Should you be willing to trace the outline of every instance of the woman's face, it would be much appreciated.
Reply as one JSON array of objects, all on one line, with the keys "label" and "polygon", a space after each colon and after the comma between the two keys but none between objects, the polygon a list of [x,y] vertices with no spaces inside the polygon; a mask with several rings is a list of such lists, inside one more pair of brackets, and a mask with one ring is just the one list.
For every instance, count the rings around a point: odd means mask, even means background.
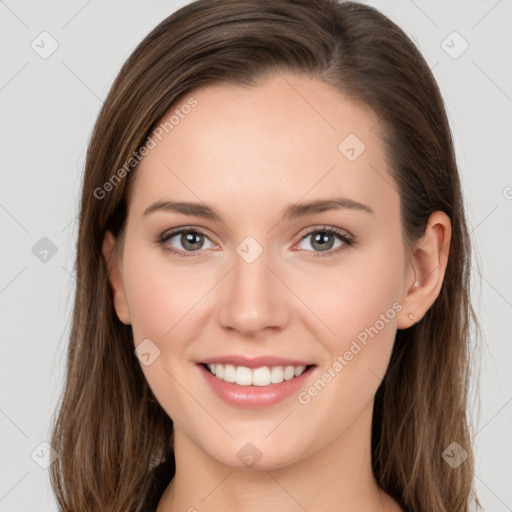
[{"label": "woman's face", "polygon": [[[156,398],[174,422],[176,433],[222,464],[243,467],[251,455],[261,469],[283,467],[317,453],[332,444],[368,440],[373,399],[388,364],[397,328],[410,325],[403,300],[414,280],[405,255],[400,221],[399,194],[386,166],[385,148],[378,134],[378,118],[320,81],[288,73],[276,75],[256,87],[214,86],[195,90],[172,108],[161,122],[178,112],[166,129],[160,129],[138,169],[129,208],[118,283],[114,282],[116,309],[121,320],[132,325],[135,346],[140,346],[141,367]],[[227,356],[245,358],[283,358],[282,366],[315,365],[300,376],[279,384],[242,386],[211,375],[202,364],[213,359],[229,361]],[[275,361],[254,362],[254,366],[270,368],[255,372],[222,367],[224,372],[237,378],[283,379]],[[179,211],[151,205],[168,202],[197,204]],[[187,228],[189,234],[171,234],[175,228]],[[331,203],[314,208],[305,205],[326,201]],[[164,235],[170,235],[160,246],[157,241]]]}]

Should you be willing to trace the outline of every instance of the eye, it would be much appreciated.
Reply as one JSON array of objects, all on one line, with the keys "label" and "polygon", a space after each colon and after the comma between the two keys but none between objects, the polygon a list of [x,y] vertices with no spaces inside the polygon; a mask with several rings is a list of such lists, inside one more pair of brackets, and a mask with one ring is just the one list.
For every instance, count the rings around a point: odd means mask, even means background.
[{"label": "eye", "polygon": [[[317,252],[311,257],[318,257],[331,256],[343,250],[348,246],[349,247],[354,245],[355,241],[354,237],[343,231],[333,227],[324,226],[310,231],[301,237],[301,241],[307,240],[308,238],[312,237],[308,245],[313,248],[313,252]],[[341,242],[332,251],[336,237]]]},{"label": "eye", "polygon": [[[208,236],[198,229],[187,227],[180,227],[164,233],[155,241],[165,251],[180,257],[193,257],[202,250],[205,240],[209,240]],[[301,236],[301,243],[311,237],[312,238],[308,245],[313,248],[313,251],[306,249],[306,251],[315,253],[311,257],[320,257],[331,256],[351,246],[355,245],[355,238],[346,232],[334,227],[323,226],[312,230]],[[336,237],[340,243],[334,247]],[[216,246],[210,241],[212,245],[211,248]],[[176,248],[176,244],[180,245],[181,247]]]},{"label": "eye", "polygon": [[[180,257],[188,257],[195,256],[193,253],[201,250],[205,240],[209,240],[207,235],[198,230],[186,227],[181,227],[165,233],[160,236],[157,241],[164,251],[174,254]],[[178,243],[182,247],[177,249],[172,244],[173,239],[177,239],[174,244]]]}]

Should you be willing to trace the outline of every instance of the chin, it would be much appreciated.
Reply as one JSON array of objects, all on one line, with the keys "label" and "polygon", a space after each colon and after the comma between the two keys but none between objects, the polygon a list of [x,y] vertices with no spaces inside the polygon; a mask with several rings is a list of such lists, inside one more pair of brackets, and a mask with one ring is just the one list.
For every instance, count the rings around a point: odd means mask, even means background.
[{"label": "chin", "polygon": [[300,455],[297,451],[297,440],[289,439],[293,443],[288,447],[278,443],[277,437],[275,443],[269,442],[263,434],[260,441],[257,436],[245,436],[245,440],[240,442],[230,442],[228,446],[217,445],[208,451],[213,459],[227,466],[239,469],[246,469],[252,471],[272,471],[282,469],[288,467],[301,460],[305,454]]}]

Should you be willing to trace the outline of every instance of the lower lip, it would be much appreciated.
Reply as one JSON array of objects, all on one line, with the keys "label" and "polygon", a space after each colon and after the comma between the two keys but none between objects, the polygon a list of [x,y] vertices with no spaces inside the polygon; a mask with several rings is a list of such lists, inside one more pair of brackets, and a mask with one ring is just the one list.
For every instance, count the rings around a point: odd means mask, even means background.
[{"label": "lower lip", "polygon": [[241,386],[235,383],[230,383],[216,377],[212,374],[200,363],[198,367],[213,391],[222,399],[229,404],[239,407],[248,408],[261,408],[273,405],[298,392],[300,388],[304,386],[306,381],[316,367],[314,366],[310,367],[299,376],[277,384],[271,384],[267,386]]}]

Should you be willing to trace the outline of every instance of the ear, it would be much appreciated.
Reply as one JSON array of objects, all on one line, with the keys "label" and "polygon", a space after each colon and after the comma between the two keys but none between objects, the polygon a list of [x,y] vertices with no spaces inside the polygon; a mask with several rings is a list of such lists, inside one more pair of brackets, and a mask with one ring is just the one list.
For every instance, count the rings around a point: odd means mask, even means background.
[{"label": "ear", "polygon": [[[404,288],[401,303],[403,308],[397,316],[397,329],[405,329],[418,322],[432,305],[440,293],[447,265],[451,236],[451,223],[449,217],[443,212],[437,211],[432,213],[429,218],[424,236],[415,246],[414,253],[408,264]],[[413,316],[412,320],[409,315]]]},{"label": "ear", "polygon": [[127,325],[130,325],[130,318],[128,304],[125,293],[122,275],[122,266],[118,259],[114,250],[116,242],[115,238],[111,232],[107,231],[104,237],[102,247],[102,252],[105,259],[108,270],[108,278],[113,292],[114,306],[118,317],[121,322]]}]

